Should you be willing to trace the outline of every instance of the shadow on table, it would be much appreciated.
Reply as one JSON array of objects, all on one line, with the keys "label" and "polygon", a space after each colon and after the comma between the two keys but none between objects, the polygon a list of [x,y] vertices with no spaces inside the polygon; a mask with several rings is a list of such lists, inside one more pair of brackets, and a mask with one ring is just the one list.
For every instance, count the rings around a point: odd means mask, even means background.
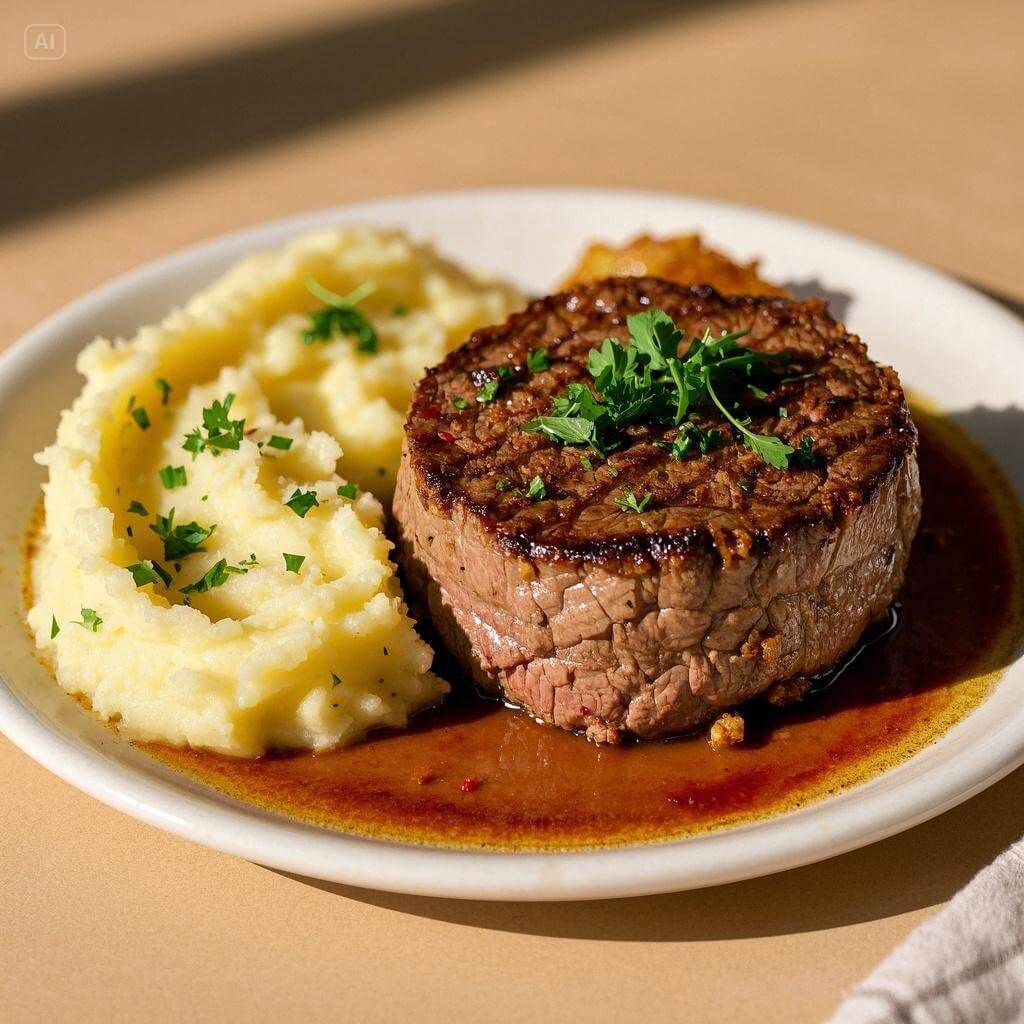
[{"label": "shadow on table", "polygon": [[784,935],[845,926],[931,907],[947,900],[1024,831],[1024,770],[1019,770],[960,807],[898,836],[820,863],[762,878],[695,891],[649,897],[569,903],[509,903],[465,901],[395,895],[291,876],[296,880],[338,896],[388,910],[461,925],[552,937],[643,942],[718,940]]},{"label": "shadow on table", "polygon": [[400,7],[323,23],[231,49],[186,58],[175,63],[13,99],[0,106],[0,138],[4,138],[4,189],[0,191],[0,224],[10,224],[215,159],[236,155],[298,134],[366,117],[401,101],[422,101],[432,93],[520,66],[558,58],[601,39],[640,31],[664,19],[694,16],[713,7],[753,0],[636,0],[632,2],[564,0],[449,0],[443,3]]}]

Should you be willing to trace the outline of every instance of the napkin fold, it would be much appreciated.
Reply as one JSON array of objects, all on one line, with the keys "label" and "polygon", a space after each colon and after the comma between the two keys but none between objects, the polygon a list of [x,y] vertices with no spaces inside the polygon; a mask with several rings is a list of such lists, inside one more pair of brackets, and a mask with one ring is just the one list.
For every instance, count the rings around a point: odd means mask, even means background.
[{"label": "napkin fold", "polygon": [[1024,1021],[1024,840],[1019,841],[978,874],[938,915],[921,925],[864,980],[850,992],[828,1024],[983,1024]]}]

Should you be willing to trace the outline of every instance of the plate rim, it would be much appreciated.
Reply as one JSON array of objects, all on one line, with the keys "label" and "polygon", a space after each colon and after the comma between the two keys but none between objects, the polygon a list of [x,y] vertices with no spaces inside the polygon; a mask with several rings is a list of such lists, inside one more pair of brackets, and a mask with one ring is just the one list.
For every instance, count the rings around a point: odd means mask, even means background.
[{"label": "plate rim", "polygon": [[[17,696],[0,670],[0,730],[27,755],[65,781],[114,808],[177,836],[284,871],[362,887],[407,894],[475,899],[530,901],[595,899],[645,895],[720,884],[771,874],[836,856],[911,828],[965,801],[1024,763],[1024,730],[1003,729],[952,778],[931,771],[873,802],[869,790],[888,773],[804,808],[734,828],[659,843],[577,851],[474,851],[417,845],[336,832],[211,795],[189,791],[75,744]],[[689,204],[815,235],[900,265],[953,291],[1024,338],[1024,327],[1016,316],[992,299],[944,271],[845,232],[755,207],[669,192],[599,188],[540,188],[458,189],[382,197],[278,218],[192,244],[113,278],[56,311],[0,353],[0,381],[45,358],[72,324],[130,291],[140,290],[194,262],[238,249],[252,253],[278,233],[296,234],[398,204],[493,203],[549,197],[604,202],[626,199]],[[971,712],[935,742],[947,741],[975,712]],[[743,835],[756,829],[763,842],[743,842]],[[907,767],[928,750],[928,746],[897,767]]]}]

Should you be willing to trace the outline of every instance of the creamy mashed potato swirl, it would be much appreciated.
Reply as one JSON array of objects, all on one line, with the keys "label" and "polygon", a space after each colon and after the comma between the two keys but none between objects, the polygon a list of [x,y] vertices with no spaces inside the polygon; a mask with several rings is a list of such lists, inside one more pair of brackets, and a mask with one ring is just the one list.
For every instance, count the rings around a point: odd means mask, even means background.
[{"label": "creamy mashed potato swirl", "polygon": [[[505,285],[480,280],[399,233],[346,228],[308,236],[280,251],[248,259],[162,322],[125,341],[95,340],[78,358],[85,389],[61,419],[56,442],[36,457],[50,471],[45,491],[45,525],[30,568],[33,601],[27,620],[65,690],[88,696],[94,710],[131,736],[252,757],[274,747],[329,748],[356,740],[376,726],[404,726],[410,714],[441,699],[448,686],[429,671],[433,652],[414,632],[391,560],[381,501],[389,501],[399,457],[405,408],[417,377],[475,328],[502,319],[523,300]],[[377,332],[376,352],[360,351],[354,338],[340,334],[308,345],[302,335],[320,302],[305,287],[309,278],[342,295],[371,281],[375,290],[358,305]],[[244,422],[237,449],[209,447],[193,456],[182,443],[227,396],[234,396],[225,419]]]}]

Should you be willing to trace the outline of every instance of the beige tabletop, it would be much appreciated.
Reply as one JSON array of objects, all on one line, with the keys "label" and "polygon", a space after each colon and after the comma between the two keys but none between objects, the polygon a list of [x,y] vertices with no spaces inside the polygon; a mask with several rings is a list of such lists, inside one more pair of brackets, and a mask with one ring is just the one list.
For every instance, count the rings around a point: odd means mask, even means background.
[{"label": "beige tabletop", "polygon": [[[1024,6],[1017,0],[838,0],[794,2],[454,0],[450,3],[188,0],[159,5],[131,0],[7,0],[0,13],[0,345],[61,305],[112,276],[201,238],[291,212],[372,196],[479,185],[570,184],[657,188],[755,204],[842,228],[911,254],[1007,297],[1021,298],[1024,159]],[[531,1021],[578,1014],[588,1020],[821,1021],[848,987],[1024,829],[1024,775],[1020,771],[954,811],[891,840],[821,864],[755,881],[671,896],[571,905],[502,905],[392,896],[292,877],[192,845],[116,813],[59,781],[0,738],[0,1021],[182,1020]],[[28,25],[53,25],[53,47],[29,61],[22,50]]]}]

